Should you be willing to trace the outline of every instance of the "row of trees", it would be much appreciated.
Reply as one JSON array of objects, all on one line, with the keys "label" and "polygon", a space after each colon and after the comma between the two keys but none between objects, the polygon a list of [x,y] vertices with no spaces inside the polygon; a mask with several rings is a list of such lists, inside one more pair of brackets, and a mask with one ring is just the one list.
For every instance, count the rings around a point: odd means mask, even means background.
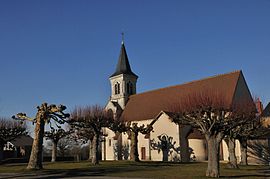
[{"label": "row of trees", "polygon": [[103,107],[95,105],[93,106],[77,107],[72,111],[71,116],[68,122],[71,127],[71,131],[78,139],[82,139],[90,141],[89,150],[89,160],[95,165],[99,163],[99,155],[98,150],[100,142],[99,141],[101,137],[105,135],[103,132],[103,128],[109,128],[117,134],[125,132],[130,136],[131,142],[130,160],[135,161],[139,161],[138,148],[137,146],[138,142],[138,133],[147,134],[152,131],[152,124],[146,126],[144,125],[139,126],[137,123],[133,123],[121,121],[118,119],[114,119],[113,114],[111,110],[106,111]]},{"label": "row of trees", "polygon": [[[49,105],[46,103],[41,104],[43,105],[37,107],[38,110],[35,118],[30,118],[24,113],[19,113],[11,118],[22,121],[30,121],[35,124],[34,139],[30,159],[28,163],[27,169],[43,169],[42,160],[42,154],[43,138],[51,140],[53,144],[52,151],[52,161],[56,161],[57,144],[61,138],[68,136],[71,139],[79,140],[90,141],[90,150],[89,160],[95,165],[99,163],[99,155],[98,150],[100,142],[99,141],[102,135],[102,128],[108,128],[118,133],[127,132],[131,137],[131,152],[130,156],[131,160],[135,161],[139,161],[137,144],[138,142],[138,133],[140,132],[144,134],[151,132],[152,128],[151,125],[145,126],[144,125],[140,126],[136,123],[126,123],[119,120],[115,120],[111,111],[106,111],[100,106],[94,105],[96,106],[77,107],[69,114],[63,112],[67,108],[62,105],[57,106],[53,104]],[[63,124],[68,122],[69,126],[69,130],[67,131],[63,130],[59,124]],[[45,124],[49,124],[52,130],[45,132]],[[56,129],[52,124],[53,121],[58,128]]]},{"label": "row of trees", "polygon": [[223,139],[227,142],[229,150],[229,166],[233,168],[238,168],[235,153],[235,140],[238,139],[241,144],[241,164],[247,164],[247,139],[255,138],[267,133],[266,129],[262,127],[260,117],[256,116],[257,111],[254,102],[251,100],[243,100],[231,103],[231,102],[225,100],[226,98],[222,94],[214,93],[198,93],[196,94],[187,95],[184,99],[183,97],[179,103],[174,105],[172,110],[174,115],[174,122],[180,125],[190,125],[194,128],[198,129],[204,136],[207,142],[208,154],[208,166],[206,172],[206,176],[211,177],[219,177],[220,173],[219,161],[220,151],[220,144]]},{"label": "row of trees", "polygon": [[[177,104],[172,105],[170,110],[173,114],[173,119],[176,124],[181,125],[190,125],[200,131],[204,135],[208,145],[208,167],[206,172],[206,176],[213,177],[219,177],[219,149],[222,139],[226,139],[229,147],[230,159],[230,165],[237,168],[236,158],[234,153],[235,139],[239,139],[241,143],[241,147],[243,152],[242,156],[246,156],[246,147],[247,139],[251,137],[255,137],[262,134],[255,133],[259,127],[262,132],[260,120],[256,115],[256,108],[253,101],[242,101],[231,104],[224,100],[226,98],[219,94],[203,94],[201,93],[188,95]],[[98,106],[76,107],[71,113],[71,115],[64,113],[65,106],[48,105],[45,103],[38,107],[37,116],[33,119],[28,117],[24,113],[20,113],[13,117],[15,119],[23,120],[28,120],[36,123],[35,132],[35,137],[31,155],[27,169],[42,169],[42,164],[41,155],[43,139],[44,136],[53,141],[55,150],[57,143],[61,137],[68,135],[78,139],[82,139],[86,141],[90,141],[90,152],[89,158],[93,164],[98,164],[99,160],[98,150],[99,140],[102,135],[102,128],[106,127],[112,130],[116,133],[120,133],[127,132],[131,140],[130,159],[134,161],[139,161],[137,144],[139,133],[146,134],[152,132],[152,124],[146,126],[114,119],[111,111],[105,111],[102,107]],[[61,124],[68,122],[70,131],[68,132],[53,129],[52,132],[44,133],[44,127],[45,123],[51,124],[51,121]],[[247,164],[246,157],[243,157],[241,162]],[[54,154],[53,161],[55,161],[55,151]]]}]

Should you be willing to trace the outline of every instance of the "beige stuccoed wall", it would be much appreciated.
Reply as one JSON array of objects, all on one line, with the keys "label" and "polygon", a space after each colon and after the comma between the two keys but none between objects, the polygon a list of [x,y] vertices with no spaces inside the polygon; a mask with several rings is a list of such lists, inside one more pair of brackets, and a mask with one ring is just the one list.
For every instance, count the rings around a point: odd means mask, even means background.
[{"label": "beige stuccoed wall", "polygon": [[[162,161],[162,151],[159,152],[150,147],[150,140],[157,142],[159,141],[158,136],[165,134],[170,137],[172,137],[172,142],[175,142],[174,147],[176,150],[179,146],[179,130],[178,125],[172,122],[168,116],[164,113],[159,116],[157,121],[153,125],[153,130],[150,135],[150,139],[146,139],[144,135],[140,133],[138,137],[138,151],[140,160],[142,160],[142,156],[141,151],[142,147],[145,147],[146,160],[158,161]],[[206,141],[201,139],[189,139],[189,147],[195,152],[191,156],[195,155],[195,161],[205,161],[207,156]],[[106,160],[117,160],[115,153],[115,145],[117,145],[117,141],[113,138],[115,135],[113,131],[106,129],[107,138],[106,136],[105,141],[106,149]],[[129,159],[130,145],[130,141],[127,134],[122,134],[122,144],[124,152],[123,153],[123,160]],[[168,157],[168,161],[175,161],[180,160],[180,154],[175,151],[171,148],[171,152]],[[226,143],[222,140],[223,156],[224,160],[228,162],[228,149]],[[241,156],[240,145],[239,141],[237,139],[236,144],[236,156],[239,162]],[[149,124],[154,120],[152,119],[148,120],[140,121],[135,121],[139,126],[144,124],[145,125]],[[104,161],[104,141],[102,144],[102,158]],[[111,146],[110,144],[109,140],[111,140]]]},{"label": "beige stuccoed wall", "polygon": [[109,129],[108,128],[104,128],[103,130],[107,135],[107,137],[105,137],[106,153],[106,158],[103,157],[105,157],[104,152],[105,152],[104,149],[104,142],[102,142],[102,160],[116,160],[116,158],[114,148],[117,143],[117,140],[114,140],[115,133]]},{"label": "beige stuccoed wall", "polygon": [[[175,141],[174,147],[176,150],[179,146],[179,130],[178,125],[177,125],[170,120],[168,116],[164,113],[159,116],[158,120],[154,123],[153,128],[154,128],[154,132],[152,132],[150,136],[151,140],[155,141],[156,143],[160,141],[157,137],[165,133],[168,137],[172,137],[172,143],[174,143]],[[162,161],[163,157],[162,151],[158,152],[158,150],[153,150],[152,148],[151,153],[151,160],[156,161]],[[180,156],[177,152],[172,149],[170,149],[170,153],[168,157],[168,160],[171,161],[175,161],[180,160]]]},{"label": "beige stuccoed wall", "polygon": [[[139,133],[138,138],[138,147],[139,159],[142,160],[142,150],[143,146],[145,148],[145,152],[146,158],[145,160],[149,160],[150,158],[149,142],[149,139],[146,139],[144,134]],[[152,120],[136,121],[138,122],[134,121],[134,122],[138,123],[138,126],[144,125],[146,126],[152,122],[154,120],[150,119]]]},{"label": "beige stuccoed wall", "polygon": [[206,159],[207,150],[206,147],[206,141],[201,139],[190,139],[188,140],[189,142],[189,146],[192,151],[191,158],[192,158],[196,161],[205,161]]}]

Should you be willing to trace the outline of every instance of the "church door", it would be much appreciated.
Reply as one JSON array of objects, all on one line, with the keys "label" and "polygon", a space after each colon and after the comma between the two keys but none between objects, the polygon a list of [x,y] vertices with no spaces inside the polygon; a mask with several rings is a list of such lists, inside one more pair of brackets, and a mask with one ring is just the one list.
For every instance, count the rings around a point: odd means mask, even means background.
[{"label": "church door", "polygon": [[146,160],[146,151],[145,147],[141,147],[141,158],[142,160]]}]

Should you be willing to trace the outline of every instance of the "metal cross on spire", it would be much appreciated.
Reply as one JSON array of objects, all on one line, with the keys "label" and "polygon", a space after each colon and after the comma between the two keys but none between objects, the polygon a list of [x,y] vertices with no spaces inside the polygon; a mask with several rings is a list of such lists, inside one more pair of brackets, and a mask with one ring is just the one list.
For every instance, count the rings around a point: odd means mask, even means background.
[{"label": "metal cross on spire", "polygon": [[121,33],[122,37],[122,44],[124,44],[124,32]]}]

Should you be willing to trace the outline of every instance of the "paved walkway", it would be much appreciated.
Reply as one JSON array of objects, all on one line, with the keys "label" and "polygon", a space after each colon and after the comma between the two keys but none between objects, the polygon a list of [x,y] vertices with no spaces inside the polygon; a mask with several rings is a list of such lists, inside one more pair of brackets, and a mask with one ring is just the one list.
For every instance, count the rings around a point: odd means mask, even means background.
[{"label": "paved walkway", "polygon": [[[40,172],[36,173],[0,173],[0,178],[7,179],[51,179],[51,178],[55,179],[60,178],[77,179],[84,179],[88,178],[95,179],[124,179],[128,177],[117,177],[99,176],[89,176],[83,175],[85,176],[78,176],[80,175],[74,176],[72,175],[68,176],[67,173],[62,173],[48,174]],[[141,178],[128,178],[131,179],[143,179]]]},{"label": "paved walkway", "polygon": [[[116,177],[98,176],[67,176],[64,174],[36,174],[14,173],[0,173],[0,178],[7,179],[56,179],[60,178],[77,179],[88,179],[86,178],[95,179],[124,179],[127,177]],[[134,179],[143,179],[141,178],[131,178]]]}]

